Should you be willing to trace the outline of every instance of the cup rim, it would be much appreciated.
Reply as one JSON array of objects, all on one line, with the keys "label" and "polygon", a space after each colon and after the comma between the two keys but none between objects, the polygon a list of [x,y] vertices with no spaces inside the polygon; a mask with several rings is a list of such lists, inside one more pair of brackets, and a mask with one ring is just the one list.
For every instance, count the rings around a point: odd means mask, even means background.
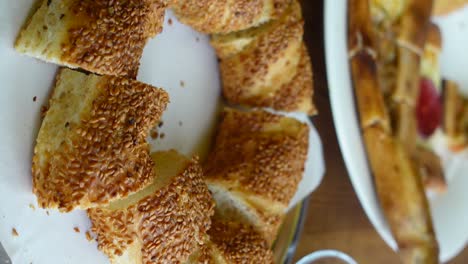
[{"label": "cup rim", "polygon": [[305,256],[299,260],[296,264],[309,264],[310,262],[325,258],[334,258],[339,259],[348,263],[349,264],[359,264],[352,257],[343,252],[337,250],[331,249],[325,249],[323,250],[319,250]]}]

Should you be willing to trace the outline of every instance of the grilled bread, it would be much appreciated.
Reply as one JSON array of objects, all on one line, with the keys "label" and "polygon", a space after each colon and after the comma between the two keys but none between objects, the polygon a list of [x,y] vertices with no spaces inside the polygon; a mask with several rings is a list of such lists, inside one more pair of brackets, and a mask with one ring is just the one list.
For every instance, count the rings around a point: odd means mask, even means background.
[{"label": "grilled bread", "polygon": [[[398,246],[403,263],[438,263],[438,247],[434,232],[428,203],[424,190],[422,178],[415,158],[416,126],[414,109],[419,79],[415,72],[419,72],[420,64],[420,54],[426,38],[424,31],[429,26],[430,2],[417,0],[399,1],[391,1],[395,6],[381,1],[351,0],[349,4],[349,26],[348,37],[351,68],[363,136],[380,204]],[[384,8],[394,11],[383,12],[383,17],[374,16],[381,13],[375,11]],[[391,32],[395,26],[399,27],[397,32]],[[408,138],[415,141],[408,143]]]}]

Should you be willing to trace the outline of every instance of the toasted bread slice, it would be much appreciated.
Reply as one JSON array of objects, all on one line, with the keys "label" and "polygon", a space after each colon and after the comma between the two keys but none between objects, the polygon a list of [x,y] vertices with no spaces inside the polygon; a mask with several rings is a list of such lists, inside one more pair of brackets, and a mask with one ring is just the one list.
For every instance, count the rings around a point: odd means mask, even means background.
[{"label": "toasted bread slice", "polygon": [[422,179],[412,161],[402,145],[384,132],[380,127],[368,127],[364,129],[364,138],[370,164],[374,177],[377,193],[384,213],[399,247],[400,252],[404,263],[417,263],[438,264],[438,247],[431,221],[430,211],[423,187]]},{"label": "toasted bread slice", "polygon": [[256,0],[244,1],[222,0],[172,0],[170,6],[173,10],[180,21],[190,26],[199,31],[210,34],[221,33],[227,33],[235,31],[240,31],[249,28],[258,26],[270,20],[279,18],[292,0]]},{"label": "toasted bread slice", "polygon": [[386,131],[391,131],[391,124],[389,115],[379,83],[377,69],[376,50],[374,49],[375,43],[374,29],[372,27],[370,12],[370,7],[368,1],[355,0],[350,3],[349,13],[354,14],[349,21],[348,42],[350,61],[355,94],[357,102],[361,126],[363,128],[376,125],[381,126]]},{"label": "toasted bread slice", "polygon": [[294,119],[275,115],[262,111],[242,112],[228,108],[223,115],[223,119],[219,127],[214,147],[205,166],[206,176],[206,181],[212,191],[220,209],[220,214],[228,217],[234,212],[230,208],[237,209],[245,219],[260,230],[271,243],[276,236],[276,232],[285,211],[301,180],[304,169],[308,146],[308,126]]},{"label": "toasted bread slice", "polygon": [[449,147],[453,150],[457,151],[465,148],[468,141],[468,100],[463,98],[459,91],[458,85],[454,81],[445,80],[443,87],[443,104],[444,108],[443,129],[447,139]]},{"label": "toasted bread slice", "polygon": [[165,109],[169,99],[166,92],[148,85],[119,77],[89,75],[68,69],[62,69],[58,75],[48,111],[44,119],[36,141],[32,166],[33,180],[33,190],[37,197],[39,205],[44,208],[57,208],[64,212],[79,208],[84,209],[105,204],[112,200],[121,198],[141,189],[151,182],[153,176],[153,163],[149,155],[149,147],[146,141],[148,130],[156,124]]},{"label": "toasted bread slice", "polygon": [[126,198],[112,202],[107,207],[89,209],[88,214],[92,222],[92,231],[97,234],[98,248],[109,256],[112,263],[119,264],[152,263],[185,263],[189,258],[203,243],[211,224],[211,217],[213,213],[214,203],[206,185],[203,181],[203,174],[197,160],[190,160],[174,151],[159,152],[152,155],[158,175],[148,187]]},{"label": "toasted bread slice", "polygon": [[[354,86],[361,118],[361,125],[368,158],[376,187],[376,191],[384,214],[397,243],[403,263],[438,263],[438,247],[433,228],[427,199],[423,187],[421,177],[408,149],[402,142],[396,139],[387,114],[390,106],[385,103],[381,82],[377,81],[378,76],[376,62],[380,55],[381,49],[377,49],[379,38],[375,36],[377,29],[371,21],[371,9],[367,0],[349,0],[349,36],[350,56]],[[391,101],[397,104],[395,108],[403,115],[406,106],[412,106],[398,101]],[[402,19],[411,20],[413,16],[405,11],[402,15]],[[368,100],[376,105],[372,108],[366,105]],[[414,29],[411,21],[404,22],[410,25],[410,31]],[[364,94],[360,89],[366,88],[370,91]],[[374,108],[373,112],[381,114],[378,115],[369,115]],[[409,6],[417,6],[417,3],[408,3]],[[408,27],[404,31],[409,31]]]},{"label": "toasted bread slice", "polygon": [[117,1],[99,0],[95,1],[65,0],[43,0],[36,12],[29,20],[19,34],[15,44],[15,49],[20,53],[53,63],[73,68],[80,68],[95,73],[108,75],[136,77],[143,49],[148,39],[160,32],[162,28],[165,6],[164,1],[154,0]]}]

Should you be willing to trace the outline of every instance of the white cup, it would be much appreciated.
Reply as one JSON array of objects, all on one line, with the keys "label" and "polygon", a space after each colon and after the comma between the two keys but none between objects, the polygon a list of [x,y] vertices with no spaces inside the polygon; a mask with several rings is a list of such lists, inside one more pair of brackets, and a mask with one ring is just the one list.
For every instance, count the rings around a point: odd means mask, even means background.
[{"label": "white cup", "polygon": [[357,264],[357,263],[353,258],[346,254],[342,252],[335,250],[328,249],[326,250],[322,250],[314,252],[306,256],[299,260],[296,264],[313,264],[320,260],[325,260],[325,259],[329,260],[334,259],[341,261],[338,263]]}]

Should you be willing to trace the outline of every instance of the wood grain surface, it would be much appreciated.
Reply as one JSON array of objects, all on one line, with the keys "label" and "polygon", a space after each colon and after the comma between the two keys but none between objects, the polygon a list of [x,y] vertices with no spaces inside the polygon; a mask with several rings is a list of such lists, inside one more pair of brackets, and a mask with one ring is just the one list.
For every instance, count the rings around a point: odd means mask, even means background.
[{"label": "wood grain surface", "polygon": [[[323,1],[313,0],[302,0],[304,16],[306,23],[306,33],[305,38],[314,64],[315,100],[320,113],[314,120],[321,137],[324,147],[324,154],[327,172],[321,185],[312,195],[309,205],[307,219],[299,241],[295,257],[295,261],[312,252],[322,249],[335,249],[345,252],[353,257],[361,264],[392,264],[399,263],[398,257],[383,241],[372,226],[364,212],[355,194],[349,179],[341,154],[337,140],[330,108],[326,75],[323,36]],[[468,264],[468,247],[461,254],[447,263],[454,264]]]}]

